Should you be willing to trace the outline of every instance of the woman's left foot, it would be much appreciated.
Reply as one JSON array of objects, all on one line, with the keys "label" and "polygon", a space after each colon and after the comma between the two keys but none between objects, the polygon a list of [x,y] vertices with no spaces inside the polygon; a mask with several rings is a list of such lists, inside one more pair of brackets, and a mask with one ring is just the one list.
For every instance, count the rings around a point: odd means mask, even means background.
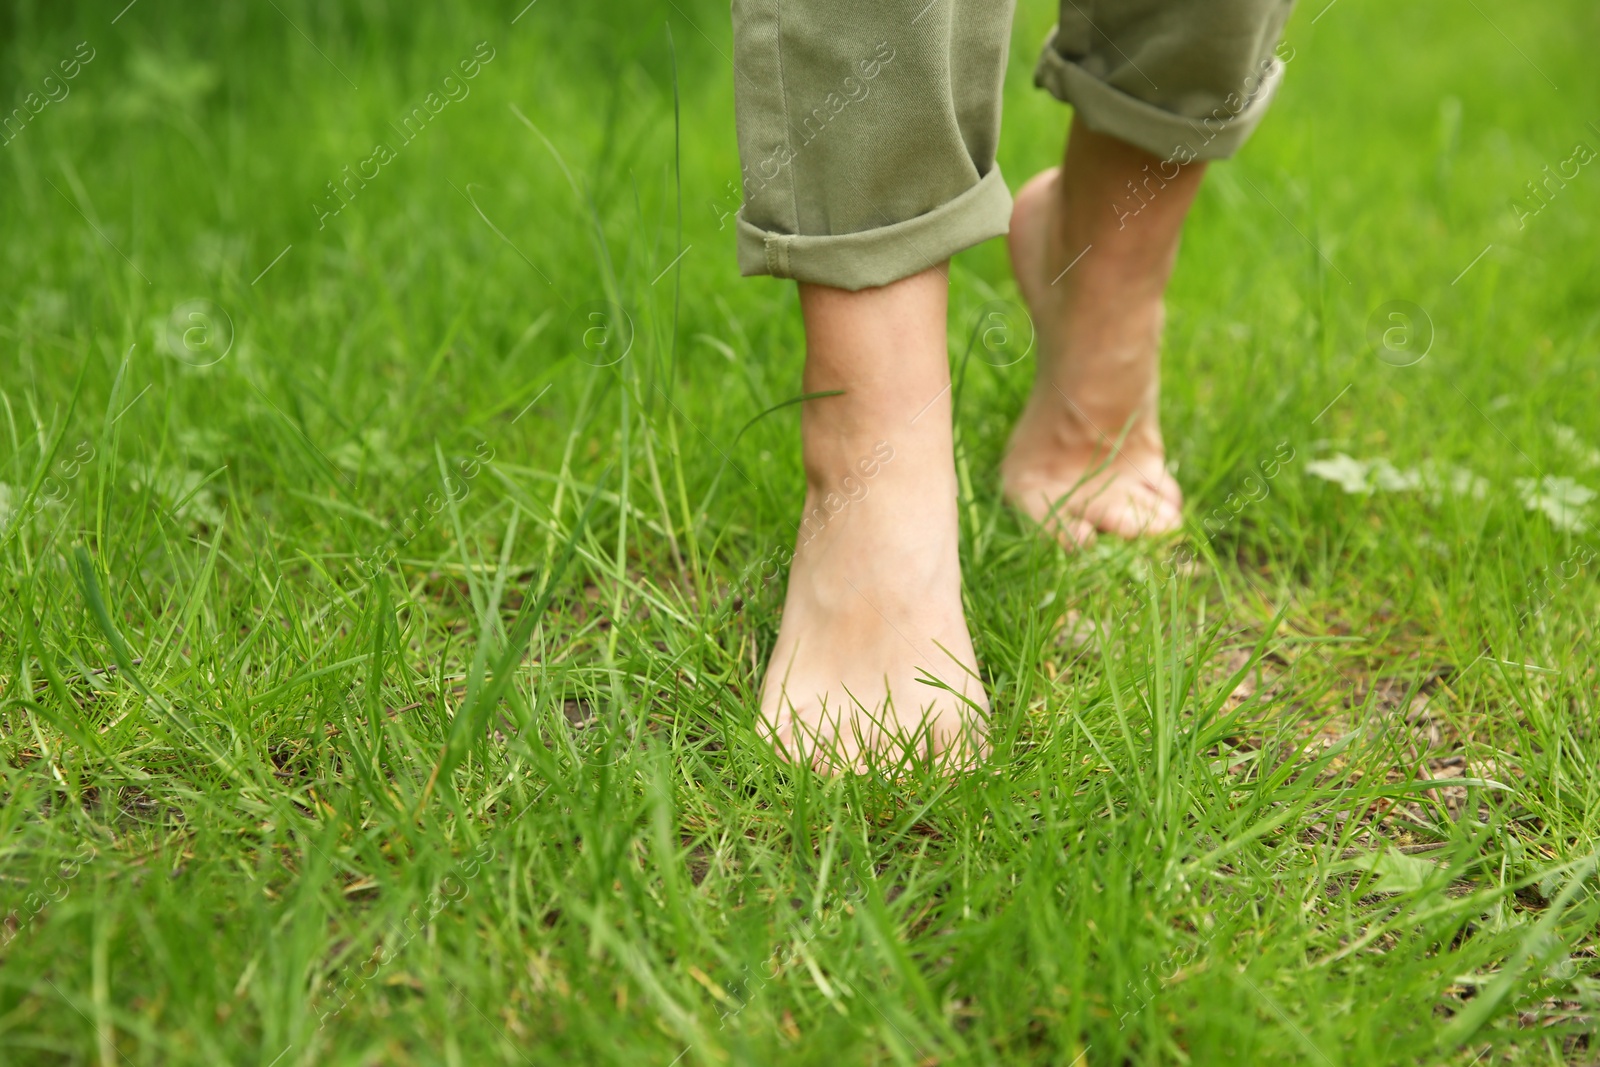
[{"label": "woman's left foot", "polygon": [[1158,418],[1160,340],[1164,318],[1163,297],[1175,261],[1182,226],[1206,165],[1172,166],[1118,139],[1094,132],[1075,119],[1064,165],[1035,176],[1016,194],[1008,246],[1017,282],[1035,325],[1038,361],[1034,390],[1015,429],[1001,469],[1006,498],[1069,545],[1084,543],[1098,530],[1126,538],[1167,533],[1181,526],[1182,493],[1168,470]]},{"label": "woman's left foot", "polygon": [[1039,365],[1033,392],[1013,432],[1001,471],[1007,500],[1071,545],[1084,543],[1096,529],[1126,538],[1170,532],[1181,524],[1181,491],[1166,469],[1164,447],[1158,423],[1158,349],[1163,317],[1161,291],[1110,285],[1102,260],[1069,265],[1075,253],[1060,240],[1059,215],[1063,207],[1058,170],[1036,176],[1017,194],[1009,242],[1014,271],[1035,325]]}]

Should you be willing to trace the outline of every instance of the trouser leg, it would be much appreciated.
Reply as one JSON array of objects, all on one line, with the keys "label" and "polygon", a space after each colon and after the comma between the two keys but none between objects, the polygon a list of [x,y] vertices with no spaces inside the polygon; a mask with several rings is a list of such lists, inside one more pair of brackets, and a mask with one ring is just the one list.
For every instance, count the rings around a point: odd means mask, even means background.
[{"label": "trouser leg", "polygon": [[1121,139],[1161,158],[1169,166],[1231,156],[1255,130],[1275,94],[1284,70],[1283,58],[1275,52],[1293,0],[1062,0],[1059,23],[1045,44],[1035,73],[1035,83],[1070,105],[1091,129]]},{"label": "trouser leg", "polygon": [[1008,0],[733,0],[737,124],[745,195],[738,225],[738,260],[743,274],[767,274],[853,290],[885,284],[917,273],[1007,229],[1012,200],[994,158],[1000,127],[1001,93],[1013,7]]}]

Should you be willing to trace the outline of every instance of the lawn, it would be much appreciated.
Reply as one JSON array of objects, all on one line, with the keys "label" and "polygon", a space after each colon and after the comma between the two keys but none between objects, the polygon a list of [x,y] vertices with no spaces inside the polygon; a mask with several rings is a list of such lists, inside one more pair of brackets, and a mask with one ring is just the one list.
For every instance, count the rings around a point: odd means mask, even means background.
[{"label": "lawn", "polygon": [[[702,0],[450,4],[11,2],[0,11],[0,105],[19,108],[0,145],[0,1064],[1288,1064],[1572,1064],[1600,1062],[1596,633],[1600,451],[1600,70],[1577,43],[1600,34],[1595,5],[1313,0],[1289,24],[1283,95],[1244,153],[1211,171],[1192,217],[1169,302],[1162,417],[1190,519],[1181,538],[1065,553],[1028,531],[999,500],[995,467],[1032,375],[1027,326],[998,241],[953,261],[950,326],[968,611],[994,709],[995,753],[980,772],[953,780],[912,764],[882,775],[825,779],[777,762],[753,726],[759,671],[774,639],[801,488],[797,410],[803,345],[792,284],[736,276],[732,216],[740,201],[727,6]],[[1028,2],[1015,25],[1001,163],[1012,188],[1058,156],[1067,112],[1030,84],[1051,5]]]}]

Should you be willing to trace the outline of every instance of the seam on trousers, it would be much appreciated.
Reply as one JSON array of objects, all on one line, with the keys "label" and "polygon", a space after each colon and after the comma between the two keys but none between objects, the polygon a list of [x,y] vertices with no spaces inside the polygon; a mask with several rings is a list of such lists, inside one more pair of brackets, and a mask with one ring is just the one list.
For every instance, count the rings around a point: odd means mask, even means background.
[{"label": "seam on trousers", "polygon": [[779,235],[766,237],[765,244],[766,257],[768,270],[774,277],[785,278],[791,277],[788,260],[788,253],[790,241],[787,236]]},{"label": "seam on trousers", "polygon": [[[774,0],[774,7],[776,26],[776,48],[778,67],[778,75],[783,125],[783,144],[787,146],[791,124],[787,98],[787,90],[783,58],[783,46],[784,24],[782,10],[782,0]],[[795,174],[795,162],[791,151],[786,179],[791,195],[792,224],[797,230],[800,226],[797,196],[797,180]]]}]

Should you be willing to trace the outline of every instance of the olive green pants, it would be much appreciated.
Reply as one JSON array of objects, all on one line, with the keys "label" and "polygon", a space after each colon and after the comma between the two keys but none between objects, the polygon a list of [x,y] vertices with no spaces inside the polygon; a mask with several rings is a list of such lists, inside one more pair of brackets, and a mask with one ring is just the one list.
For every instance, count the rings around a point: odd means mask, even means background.
[{"label": "olive green pants", "polygon": [[[765,274],[856,290],[905,278],[1008,229],[1012,199],[996,162],[1002,86],[1015,0],[732,0],[737,128],[745,200],[737,221],[740,273]],[[1283,66],[1274,51],[1293,0],[1062,0],[1059,22],[1043,47],[1034,82],[1071,106],[1089,127],[1151,152],[1167,179],[1189,162],[1229,157],[1257,126],[1281,79]]]}]

